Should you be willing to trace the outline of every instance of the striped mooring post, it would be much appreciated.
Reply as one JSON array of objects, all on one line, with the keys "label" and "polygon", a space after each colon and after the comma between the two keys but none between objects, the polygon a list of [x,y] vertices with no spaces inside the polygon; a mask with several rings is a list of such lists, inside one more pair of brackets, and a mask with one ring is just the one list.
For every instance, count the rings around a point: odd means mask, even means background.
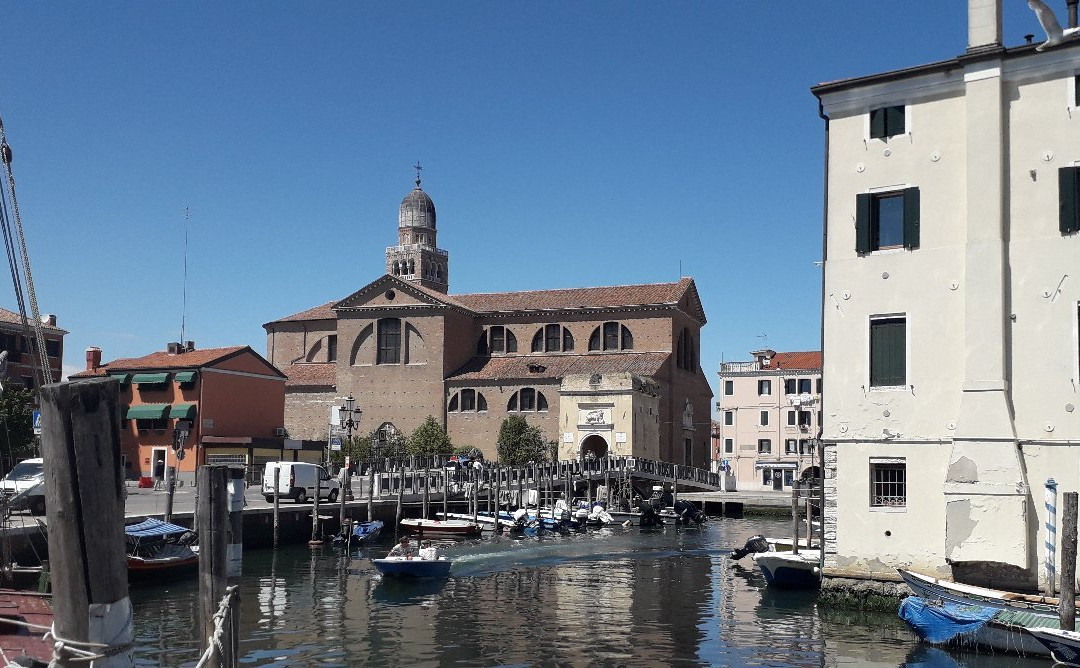
[{"label": "striped mooring post", "polygon": [[1046,552],[1044,564],[1046,583],[1046,594],[1052,597],[1055,593],[1056,579],[1056,570],[1055,561],[1057,538],[1057,482],[1052,478],[1048,478],[1045,485],[1045,497],[1044,501],[1047,519],[1045,524],[1046,534],[1044,545]]}]

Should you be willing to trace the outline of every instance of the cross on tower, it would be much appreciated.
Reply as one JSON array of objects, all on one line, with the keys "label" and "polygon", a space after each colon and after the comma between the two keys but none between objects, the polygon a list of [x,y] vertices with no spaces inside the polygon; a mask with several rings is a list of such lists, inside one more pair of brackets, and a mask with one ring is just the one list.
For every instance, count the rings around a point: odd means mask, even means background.
[{"label": "cross on tower", "polygon": [[421,182],[421,172],[423,168],[420,162],[419,161],[413,166],[417,174],[415,182],[419,189]]}]

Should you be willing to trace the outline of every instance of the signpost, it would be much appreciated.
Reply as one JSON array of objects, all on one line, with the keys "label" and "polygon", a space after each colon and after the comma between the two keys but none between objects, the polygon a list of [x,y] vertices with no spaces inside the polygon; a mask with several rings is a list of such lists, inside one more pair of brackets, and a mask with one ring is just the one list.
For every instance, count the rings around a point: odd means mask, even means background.
[{"label": "signpost", "polygon": [[171,522],[175,485],[175,479],[179,462],[183,460],[185,456],[185,449],[186,443],[193,425],[191,420],[181,419],[176,422],[173,432],[173,450],[176,458],[177,466],[172,468],[171,471],[167,471],[167,495],[165,517],[165,522]]},{"label": "signpost", "polygon": [[32,415],[33,433],[36,435],[42,435],[41,416],[41,410],[33,410]]}]

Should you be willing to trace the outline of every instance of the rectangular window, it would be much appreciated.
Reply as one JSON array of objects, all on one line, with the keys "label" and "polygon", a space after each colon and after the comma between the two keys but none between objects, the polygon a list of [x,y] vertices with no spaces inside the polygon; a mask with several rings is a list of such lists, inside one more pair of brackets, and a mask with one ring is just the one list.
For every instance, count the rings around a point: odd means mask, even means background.
[{"label": "rectangular window", "polygon": [[546,334],[545,349],[546,352],[558,352],[561,348],[561,327],[558,325],[551,324],[553,325],[547,325],[545,329]]},{"label": "rectangular window", "polygon": [[401,320],[394,318],[378,320],[378,337],[377,364],[398,364],[400,360],[400,334]]},{"label": "rectangular window", "polygon": [[804,454],[813,455],[816,449],[813,441],[803,440],[799,440],[799,453]]},{"label": "rectangular window", "polygon": [[149,419],[136,419],[136,426],[138,431],[164,430],[167,428],[168,418],[153,418]]},{"label": "rectangular window", "polygon": [[870,507],[906,507],[906,464],[903,460],[895,461],[876,461],[872,459],[870,463]]},{"label": "rectangular window", "polygon": [[900,317],[870,320],[870,387],[902,386],[906,384],[906,318]]},{"label": "rectangular window", "polygon": [[794,471],[790,470],[784,470],[784,485],[788,487],[792,487],[794,476]]},{"label": "rectangular window", "polygon": [[725,411],[724,416],[724,424],[728,426],[733,425],[734,411]]},{"label": "rectangular window", "polygon": [[490,344],[489,348],[492,353],[500,353],[504,352],[504,329],[500,326],[491,327],[490,334]]},{"label": "rectangular window", "polygon": [[619,324],[615,322],[608,322],[603,324],[603,334],[604,338],[603,345],[604,350],[619,350]]},{"label": "rectangular window", "polygon": [[1073,94],[1074,102],[1074,106],[1080,107],[1080,75],[1074,76],[1074,89]]},{"label": "rectangular window", "polygon": [[798,454],[798,441],[795,439],[785,439],[785,454]]},{"label": "rectangular window", "polygon": [[763,469],[762,474],[763,472],[762,484],[767,486],[772,484],[772,469]]},{"label": "rectangular window", "polygon": [[475,411],[475,391],[471,389],[466,389],[461,391],[461,411]]},{"label": "rectangular window", "polygon": [[758,452],[764,454],[771,453],[771,439],[758,439]]},{"label": "rectangular window", "polygon": [[327,362],[335,362],[337,359],[337,335],[329,335],[327,338]]},{"label": "rectangular window", "polygon": [[823,379],[820,378],[816,379],[816,393],[821,395],[822,391],[822,380]]},{"label": "rectangular window", "polygon": [[766,396],[771,394],[771,380],[758,380],[758,392],[759,396]]},{"label": "rectangular window", "polygon": [[797,422],[797,414],[795,410],[791,410],[787,412],[787,426],[796,426]]},{"label": "rectangular window", "polygon": [[60,357],[60,341],[56,340],[46,340],[45,342],[47,355],[50,357]]},{"label": "rectangular window", "polygon": [[811,425],[812,415],[811,411],[800,411],[798,415],[799,421],[800,426],[808,427]]},{"label": "rectangular window", "polygon": [[802,394],[810,394],[812,390],[812,379],[808,378],[799,379],[798,385],[799,393]]},{"label": "rectangular window", "polygon": [[729,396],[734,394],[733,387],[733,381],[728,380],[724,382],[724,394]]},{"label": "rectangular window", "polygon": [[1062,234],[1072,234],[1080,231],[1080,166],[1059,168],[1059,229]]},{"label": "rectangular window", "polygon": [[870,110],[870,138],[884,139],[905,133],[905,109],[904,105],[899,105]]},{"label": "rectangular window", "polygon": [[733,439],[724,439],[724,453],[734,453],[734,448]]},{"label": "rectangular window", "polygon": [[769,411],[760,411],[760,417],[759,422],[760,426],[768,426],[769,422]]},{"label": "rectangular window", "polygon": [[520,398],[520,411],[535,411],[535,391],[531,388],[524,388],[519,392]]},{"label": "rectangular window", "polygon": [[797,394],[797,380],[793,378],[791,379],[785,379],[785,394]]},{"label": "rectangular window", "polygon": [[902,248],[914,249],[919,247],[920,227],[920,192],[917,186],[901,190],[878,193],[863,193],[857,195],[856,220],[856,252],[863,254],[889,248]]}]

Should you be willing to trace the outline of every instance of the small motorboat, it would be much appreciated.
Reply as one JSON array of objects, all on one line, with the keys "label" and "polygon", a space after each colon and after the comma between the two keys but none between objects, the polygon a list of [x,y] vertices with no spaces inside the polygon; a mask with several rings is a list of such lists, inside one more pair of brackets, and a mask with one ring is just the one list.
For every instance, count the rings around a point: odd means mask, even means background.
[{"label": "small motorboat", "polygon": [[822,574],[819,564],[820,557],[818,553],[812,552],[761,552],[753,554],[752,558],[764,576],[768,585],[773,586],[799,588],[814,588],[820,586]]},{"label": "small motorboat", "polygon": [[140,580],[187,576],[194,573],[198,569],[199,558],[194,546],[196,534],[187,528],[152,518],[148,518],[141,523],[125,526],[129,580]]},{"label": "small motorboat", "polygon": [[351,539],[358,542],[370,542],[379,535],[384,526],[383,522],[379,520],[359,523],[353,526]]},{"label": "small motorboat", "polygon": [[403,519],[400,523],[401,528],[407,531],[442,536],[472,536],[481,535],[480,525],[469,520],[458,520],[454,519],[440,520],[418,519]]},{"label": "small motorboat", "polygon": [[371,560],[377,569],[385,576],[405,578],[432,578],[447,577],[453,562],[445,557],[429,559],[414,557],[389,556],[385,558]]}]

